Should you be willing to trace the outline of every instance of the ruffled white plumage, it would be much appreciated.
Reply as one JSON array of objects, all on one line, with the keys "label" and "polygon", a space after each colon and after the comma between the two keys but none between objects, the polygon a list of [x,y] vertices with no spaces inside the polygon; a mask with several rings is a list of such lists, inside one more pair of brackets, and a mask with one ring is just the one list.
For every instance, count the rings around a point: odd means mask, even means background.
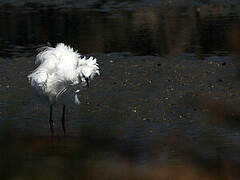
[{"label": "ruffled white plumage", "polygon": [[35,63],[39,65],[28,77],[32,87],[37,90],[39,94],[44,95],[49,97],[50,104],[64,99],[63,97],[67,97],[73,100],[77,105],[80,102],[77,96],[80,86],[87,86],[86,79],[87,77],[90,81],[97,73],[99,76],[99,68],[97,62],[95,58],[91,57],[87,59],[86,57],[81,58],[81,56],[78,52],[73,50],[70,46],[67,46],[60,42],[55,48],[51,47],[45,47],[41,48],[39,53],[36,57]]}]

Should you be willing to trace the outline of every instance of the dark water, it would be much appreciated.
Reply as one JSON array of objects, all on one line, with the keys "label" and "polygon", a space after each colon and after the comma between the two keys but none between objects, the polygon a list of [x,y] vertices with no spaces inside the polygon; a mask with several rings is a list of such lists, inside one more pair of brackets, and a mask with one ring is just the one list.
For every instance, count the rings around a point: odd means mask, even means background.
[{"label": "dark water", "polygon": [[[240,165],[239,126],[239,73],[238,66],[240,47],[240,3],[194,3],[190,1],[179,3],[162,3],[139,1],[129,2],[111,1],[87,1],[81,4],[74,1],[61,1],[49,3],[32,3],[3,3],[0,7],[0,112],[1,176],[6,179],[77,179],[82,178],[91,179],[115,177],[122,179],[196,179],[200,177],[207,179],[236,179]],[[94,80],[90,89],[81,95],[82,104],[78,107],[69,107],[67,117],[67,138],[62,137],[60,122],[61,111],[59,107],[54,109],[54,119],[56,123],[56,137],[50,139],[48,123],[48,107],[36,104],[26,78],[27,74],[34,68],[35,50],[48,42],[54,45],[59,42],[69,44],[83,54],[91,54],[99,59],[102,75]],[[205,124],[212,120],[218,122],[219,118],[221,123]],[[181,77],[175,76],[176,70],[181,73]],[[220,124],[227,119],[231,122]],[[214,90],[208,90],[214,85]]]},{"label": "dark water", "polygon": [[47,42],[54,44],[58,42],[64,42],[70,44],[83,53],[89,53],[94,52],[99,53],[127,51],[143,55],[178,55],[182,53],[192,53],[200,55],[205,54],[230,54],[239,52],[239,28],[240,24],[239,19],[239,5],[232,6],[228,5],[217,6],[212,5],[192,6],[184,6],[176,7],[172,6],[148,7],[144,6],[140,8],[133,7],[128,9],[124,8],[112,9],[103,5],[99,9],[93,8],[56,8],[59,6],[45,6],[38,4],[32,4],[28,3],[23,7],[13,7],[9,5],[2,6],[0,11],[1,35],[1,56],[19,56],[20,52],[24,55],[31,55],[34,48]]}]

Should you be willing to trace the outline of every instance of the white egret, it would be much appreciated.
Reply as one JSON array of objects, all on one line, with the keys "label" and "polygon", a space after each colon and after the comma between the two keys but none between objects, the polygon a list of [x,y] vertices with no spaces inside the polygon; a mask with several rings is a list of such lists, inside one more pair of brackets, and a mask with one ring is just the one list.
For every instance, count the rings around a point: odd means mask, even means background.
[{"label": "white egret", "polygon": [[65,107],[67,103],[71,103],[80,104],[78,97],[78,93],[80,92],[80,87],[89,87],[90,82],[96,74],[100,75],[99,70],[98,64],[96,59],[92,57],[87,58],[81,56],[78,52],[73,50],[70,46],[67,46],[62,43],[58,43],[55,48],[53,47],[46,46],[39,49],[40,51],[36,57],[35,64],[39,64],[37,68],[28,76],[29,81],[31,85],[37,92],[40,95],[44,98],[45,97],[49,103],[50,107],[50,111],[49,124],[51,132],[51,135],[53,135],[54,131],[53,127],[54,125],[52,117],[52,113],[53,105],[57,103],[63,104],[62,117],[62,128],[65,136],[66,131],[65,128]]}]

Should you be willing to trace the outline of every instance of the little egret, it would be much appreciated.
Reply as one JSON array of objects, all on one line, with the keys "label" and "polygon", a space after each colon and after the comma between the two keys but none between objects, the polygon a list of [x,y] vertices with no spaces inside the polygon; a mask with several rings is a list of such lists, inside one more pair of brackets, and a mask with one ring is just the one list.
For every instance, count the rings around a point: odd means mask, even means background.
[{"label": "little egret", "polygon": [[63,105],[62,114],[62,127],[64,136],[66,132],[65,127],[65,109],[67,103],[71,103],[80,104],[78,97],[79,92],[81,87],[89,87],[90,80],[92,80],[96,74],[100,75],[99,70],[98,64],[96,59],[92,57],[87,58],[81,56],[78,52],[73,50],[70,46],[67,46],[62,43],[58,43],[55,48],[47,46],[40,48],[35,60],[35,64],[39,64],[37,68],[28,76],[29,81],[31,85],[37,92],[43,98],[47,99],[47,101],[50,106],[49,124],[52,137],[54,133],[53,125],[54,126],[52,115],[53,105],[57,103]]}]

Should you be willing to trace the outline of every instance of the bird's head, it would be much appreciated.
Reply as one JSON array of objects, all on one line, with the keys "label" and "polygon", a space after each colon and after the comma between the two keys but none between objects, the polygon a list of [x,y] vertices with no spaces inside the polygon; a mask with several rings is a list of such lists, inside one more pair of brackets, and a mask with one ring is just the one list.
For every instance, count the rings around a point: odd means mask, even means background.
[{"label": "bird's head", "polygon": [[79,76],[81,80],[83,86],[85,86],[89,87],[90,82],[94,77],[96,74],[100,75],[99,68],[95,58],[91,57],[87,59],[85,57],[80,59],[79,60]]}]

